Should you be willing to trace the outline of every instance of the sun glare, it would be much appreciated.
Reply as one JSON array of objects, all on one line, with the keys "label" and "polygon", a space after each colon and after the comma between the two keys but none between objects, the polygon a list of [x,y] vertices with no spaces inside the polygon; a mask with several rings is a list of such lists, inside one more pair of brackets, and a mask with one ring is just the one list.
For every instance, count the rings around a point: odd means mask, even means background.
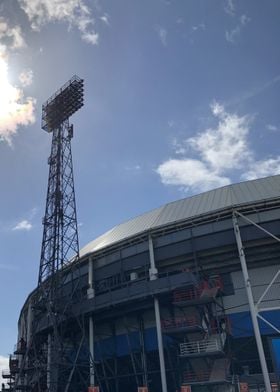
[{"label": "sun glare", "polygon": [[19,89],[11,85],[8,78],[8,65],[6,61],[2,58],[0,58],[0,117],[3,118],[17,110],[18,101],[21,94]]},{"label": "sun glare", "polygon": [[35,122],[34,113],[34,109],[35,99],[28,97],[24,97],[22,89],[11,84],[8,77],[8,63],[5,57],[0,55],[0,141],[4,140],[10,144],[12,135],[15,134],[19,125],[26,125]]}]

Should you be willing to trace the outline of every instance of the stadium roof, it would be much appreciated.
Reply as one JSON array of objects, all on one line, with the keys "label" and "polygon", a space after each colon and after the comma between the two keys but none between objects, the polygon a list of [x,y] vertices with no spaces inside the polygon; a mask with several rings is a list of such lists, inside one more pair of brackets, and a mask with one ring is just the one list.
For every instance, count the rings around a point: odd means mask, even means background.
[{"label": "stadium roof", "polygon": [[280,175],[273,176],[226,186],[173,202],[134,218],[128,221],[116,226],[81,249],[80,255],[84,256],[89,253],[95,252],[117,243],[145,232],[150,231],[184,221],[192,220],[204,215],[214,214],[223,210],[230,209],[239,206],[257,203],[264,201],[272,200],[280,197]]}]

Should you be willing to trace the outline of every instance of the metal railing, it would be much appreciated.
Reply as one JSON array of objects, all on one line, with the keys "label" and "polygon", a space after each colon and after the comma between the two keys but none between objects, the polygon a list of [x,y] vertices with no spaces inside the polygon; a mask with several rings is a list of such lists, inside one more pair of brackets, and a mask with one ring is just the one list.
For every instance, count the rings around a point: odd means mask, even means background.
[{"label": "metal railing", "polygon": [[14,373],[18,371],[19,364],[19,360],[17,356],[15,355],[10,355],[9,362],[9,366],[11,374],[12,373]]},{"label": "metal railing", "polygon": [[2,387],[1,391],[13,391],[13,386],[12,386],[5,384],[2,383]]},{"label": "metal railing", "polygon": [[216,338],[212,339],[208,339],[191,342],[185,343],[180,343],[179,348],[180,346],[180,356],[187,356],[205,353],[210,353],[222,351],[222,345],[220,341],[220,339]]},{"label": "metal railing", "polygon": [[2,370],[2,377],[5,378],[10,378],[11,376],[10,370],[9,369],[6,369]]},{"label": "metal railing", "polygon": [[189,288],[177,290],[173,292],[173,302],[182,302],[199,299],[204,291],[207,290],[215,289],[216,288],[218,290],[223,288],[223,283],[221,278],[218,274],[217,276],[213,276],[208,280],[210,281],[201,281],[199,285],[197,286],[187,287]]},{"label": "metal railing", "polygon": [[175,291],[173,294],[173,300],[175,303],[188,301],[200,298],[201,295],[203,290],[202,288],[190,287],[192,288],[187,288],[189,289]]},{"label": "metal railing", "polygon": [[26,343],[23,339],[19,341],[15,344],[14,349],[14,354],[24,354],[26,350]]},{"label": "metal railing", "polygon": [[205,382],[209,381],[211,372],[187,372],[187,371],[183,373],[183,381],[185,384],[192,383],[201,382]]},{"label": "metal railing", "polygon": [[173,329],[177,329],[184,328],[199,326],[200,325],[199,320],[197,317],[193,316],[187,316],[183,317],[180,317],[164,319],[161,321],[162,329],[166,331]]}]

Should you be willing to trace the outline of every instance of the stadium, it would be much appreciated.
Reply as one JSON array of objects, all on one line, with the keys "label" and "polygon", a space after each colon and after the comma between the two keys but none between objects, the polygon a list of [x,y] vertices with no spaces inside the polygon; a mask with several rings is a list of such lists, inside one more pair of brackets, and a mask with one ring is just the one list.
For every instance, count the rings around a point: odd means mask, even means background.
[{"label": "stadium", "polygon": [[[277,238],[280,234],[280,175],[227,186],[170,203],[121,224],[91,242],[80,251],[79,260],[73,262],[71,270],[75,284],[75,295],[69,296],[73,282],[69,277],[70,269],[66,268],[59,273],[63,276],[63,292],[60,296],[64,309],[63,318],[60,322],[66,332],[67,354],[77,365],[71,377],[70,391],[81,391],[95,385],[103,392],[138,391],[158,392],[163,391],[264,391],[264,381],[244,281],[240,256],[243,252],[248,268],[254,300],[262,303],[259,326],[272,390],[277,392],[279,364],[279,343],[277,331],[280,327],[278,266],[280,253],[280,244]],[[28,297],[21,311],[18,324],[18,343],[10,360],[10,369],[5,378],[22,378],[22,385],[18,385],[16,390],[31,390],[23,386],[27,376],[31,385],[35,378],[31,368],[25,370],[21,363],[30,339],[37,339],[37,359],[41,352],[48,350],[48,338],[51,322],[46,314],[38,320],[36,329],[38,337],[32,337],[30,324],[36,319],[36,309],[30,305],[36,294],[36,289]],[[58,377],[69,377],[70,370],[66,371]],[[242,246],[236,240],[239,231]]]}]

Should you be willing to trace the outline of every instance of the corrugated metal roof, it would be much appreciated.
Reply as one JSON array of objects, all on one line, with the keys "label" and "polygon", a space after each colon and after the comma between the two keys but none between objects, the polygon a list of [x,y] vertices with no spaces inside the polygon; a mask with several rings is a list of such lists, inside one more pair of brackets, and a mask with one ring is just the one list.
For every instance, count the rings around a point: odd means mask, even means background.
[{"label": "corrugated metal roof", "polygon": [[191,219],[206,214],[213,213],[230,207],[272,199],[280,197],[280,175],[230,185],[170,203],[128,221],[117,226],[91,242],[82,249],[80,253],[82,256],[92,252],[97,251],[118,242],[142,233],[146,231],[169,225],[176,222]]},{"label": "corrugated metal roof", "polygon": [[100,249],[122,240],[128,237],[130,237],[150,229],[164,208],[163,206],[130,220],[115,227],[101,236],[91,242],[83,248],[80,252],[81,256],[90,252],[96,251]]}]

